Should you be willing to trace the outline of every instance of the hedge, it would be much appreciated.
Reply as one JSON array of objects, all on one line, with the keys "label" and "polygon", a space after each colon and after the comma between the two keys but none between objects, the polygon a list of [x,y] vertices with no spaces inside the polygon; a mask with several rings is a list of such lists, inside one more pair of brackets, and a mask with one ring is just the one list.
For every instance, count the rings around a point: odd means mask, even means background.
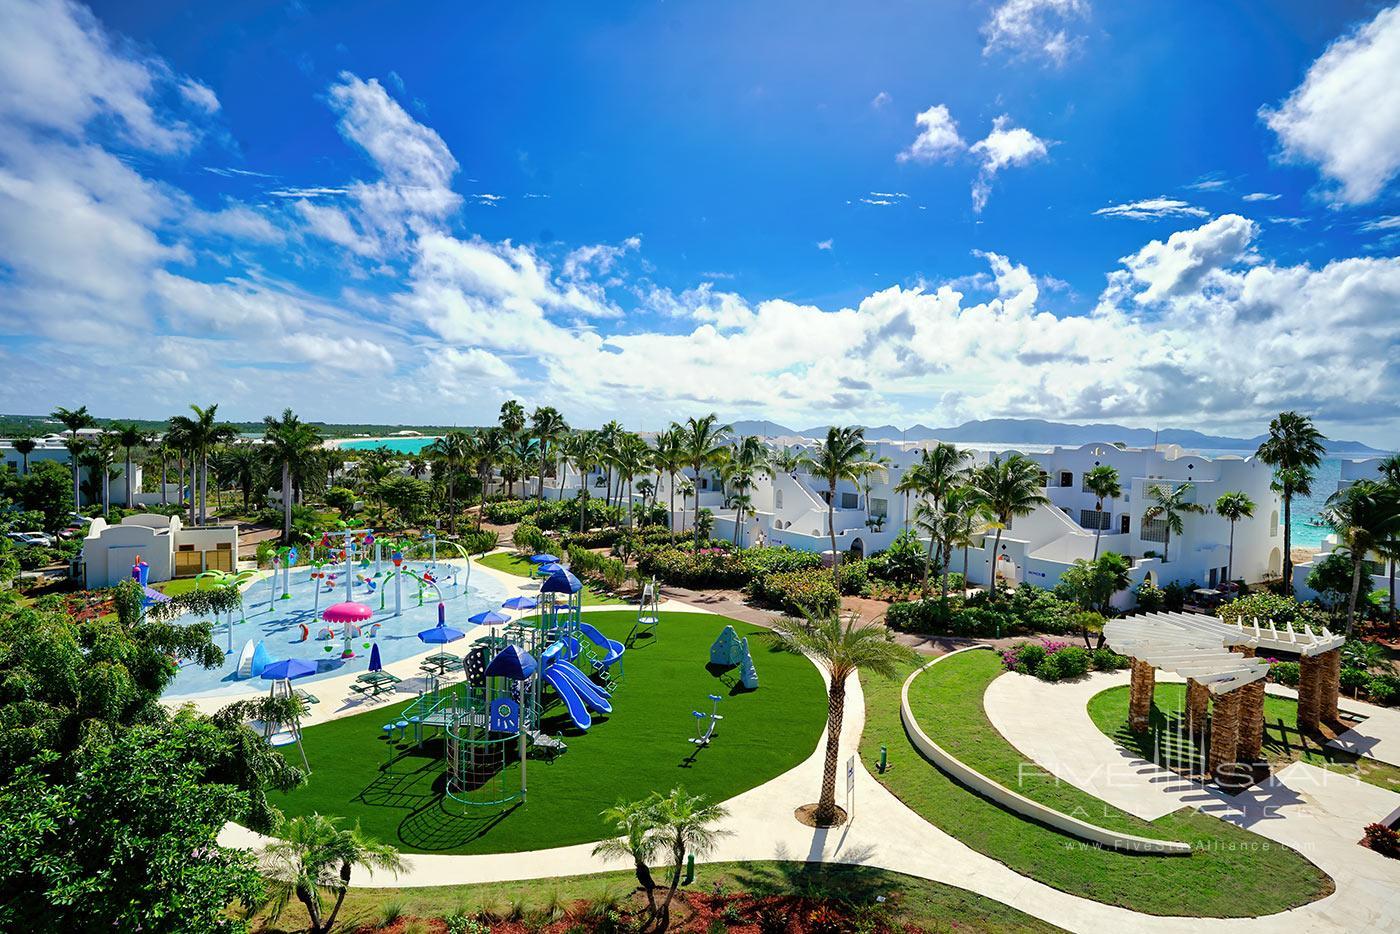
[{"label": "hedge", "polygon": [[810,615],[816,617],[825,617],[837,612],[840,607],[840,596],[829,572],[822,570],[806,569],[774,573],[755,578],[749,586],[749,593],[758,601],[778,608],[791,615]]}]

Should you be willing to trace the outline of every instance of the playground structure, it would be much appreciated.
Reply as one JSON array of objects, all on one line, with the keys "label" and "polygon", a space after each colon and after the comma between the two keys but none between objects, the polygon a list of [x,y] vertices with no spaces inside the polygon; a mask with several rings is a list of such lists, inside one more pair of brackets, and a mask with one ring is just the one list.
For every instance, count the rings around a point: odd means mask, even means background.
[{"label": "playground structure", "polygon": [[658,588],[655,578],[643,585],[641,599],[638,609],[638,617],[626,641],[630,643],[643,634],[654,635],[660,618]]},{"label": "playground structure", "polygon": [[712,701],[712,709],[709,713],[698,710],[691,711],[696,723],[696,735],[688,740],[698,748],[706,747],[713,739],[718,722],[724,719],[723,715],[718,714],[718,705],[722,698],[716,694],[709,694],[708,698]]},{"label": "playground structure", "polygon": [[758,674],[751,655],[747,637],[739,638],[732,626],[726,625],[710,648],[710,665],[724,668],[738,668],[740,683],[745,689],[754,690],[759,686]]}]

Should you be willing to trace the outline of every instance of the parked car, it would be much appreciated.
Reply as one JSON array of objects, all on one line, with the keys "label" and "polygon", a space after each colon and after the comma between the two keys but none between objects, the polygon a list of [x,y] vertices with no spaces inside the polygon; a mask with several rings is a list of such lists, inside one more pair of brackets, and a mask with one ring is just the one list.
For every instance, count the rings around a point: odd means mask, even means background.
[{"label": "parked car", "polygon": [[9,532],[6,536],[20,544],[32,546],[53,547],[55,540],[52,536],[41,532]]}]

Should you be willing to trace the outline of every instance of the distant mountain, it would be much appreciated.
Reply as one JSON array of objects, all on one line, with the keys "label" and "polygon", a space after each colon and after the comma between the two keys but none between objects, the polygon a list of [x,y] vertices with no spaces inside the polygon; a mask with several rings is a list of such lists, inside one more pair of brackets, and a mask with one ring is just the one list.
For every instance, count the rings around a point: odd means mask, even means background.
[{"label": "distant mountain", "polygon": [[[956,427],[932,428],[919,424],[903,429],[890,425],[867,427],[865,433],[867,440],[908,441],[915,442],[935,439],[952,442],[995,444],[1077,445],[1096,442],[1120,442],[1132,447],[1150,447],[1154,444],[1177,444],[1190,449],[1213,449],[1252,453],[1264,439],[1264,435],[1247,438],[1212,435],[1189,429],[1166,428],[1158,432],[1108,423],[1078,425],[1035,419],[1005,419],[972,420]],[[827,431],[826,425],[794,430],[770,421],[751,420],[734,422],[735,433],[761,435],[770,437],[785,436],[822,437]],[[1387,453],[1358,441],[1328,440],[1328,452],[1334,455],[1374,455]]]}]

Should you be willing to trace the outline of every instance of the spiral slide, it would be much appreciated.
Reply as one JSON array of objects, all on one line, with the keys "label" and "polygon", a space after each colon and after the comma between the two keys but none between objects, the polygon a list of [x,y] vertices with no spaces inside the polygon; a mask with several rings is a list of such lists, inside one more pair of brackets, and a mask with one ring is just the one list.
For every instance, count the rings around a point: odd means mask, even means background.
[{"label": "spiral slide", "polygon": [[580,729],[587,730],[591,725],[592,719],[584,701],[557,665],[551,665],[544,670],[543,675],[545,682],[553,688],[565,704],[571,719]]},{"label": "spiral slide", "polygon": [[571,663],[563,661],[557,661],[549,665],[550,669],[559,669],[562,677],[566,679],[592,710],[609,714],[612,710],[608,694]]}]

